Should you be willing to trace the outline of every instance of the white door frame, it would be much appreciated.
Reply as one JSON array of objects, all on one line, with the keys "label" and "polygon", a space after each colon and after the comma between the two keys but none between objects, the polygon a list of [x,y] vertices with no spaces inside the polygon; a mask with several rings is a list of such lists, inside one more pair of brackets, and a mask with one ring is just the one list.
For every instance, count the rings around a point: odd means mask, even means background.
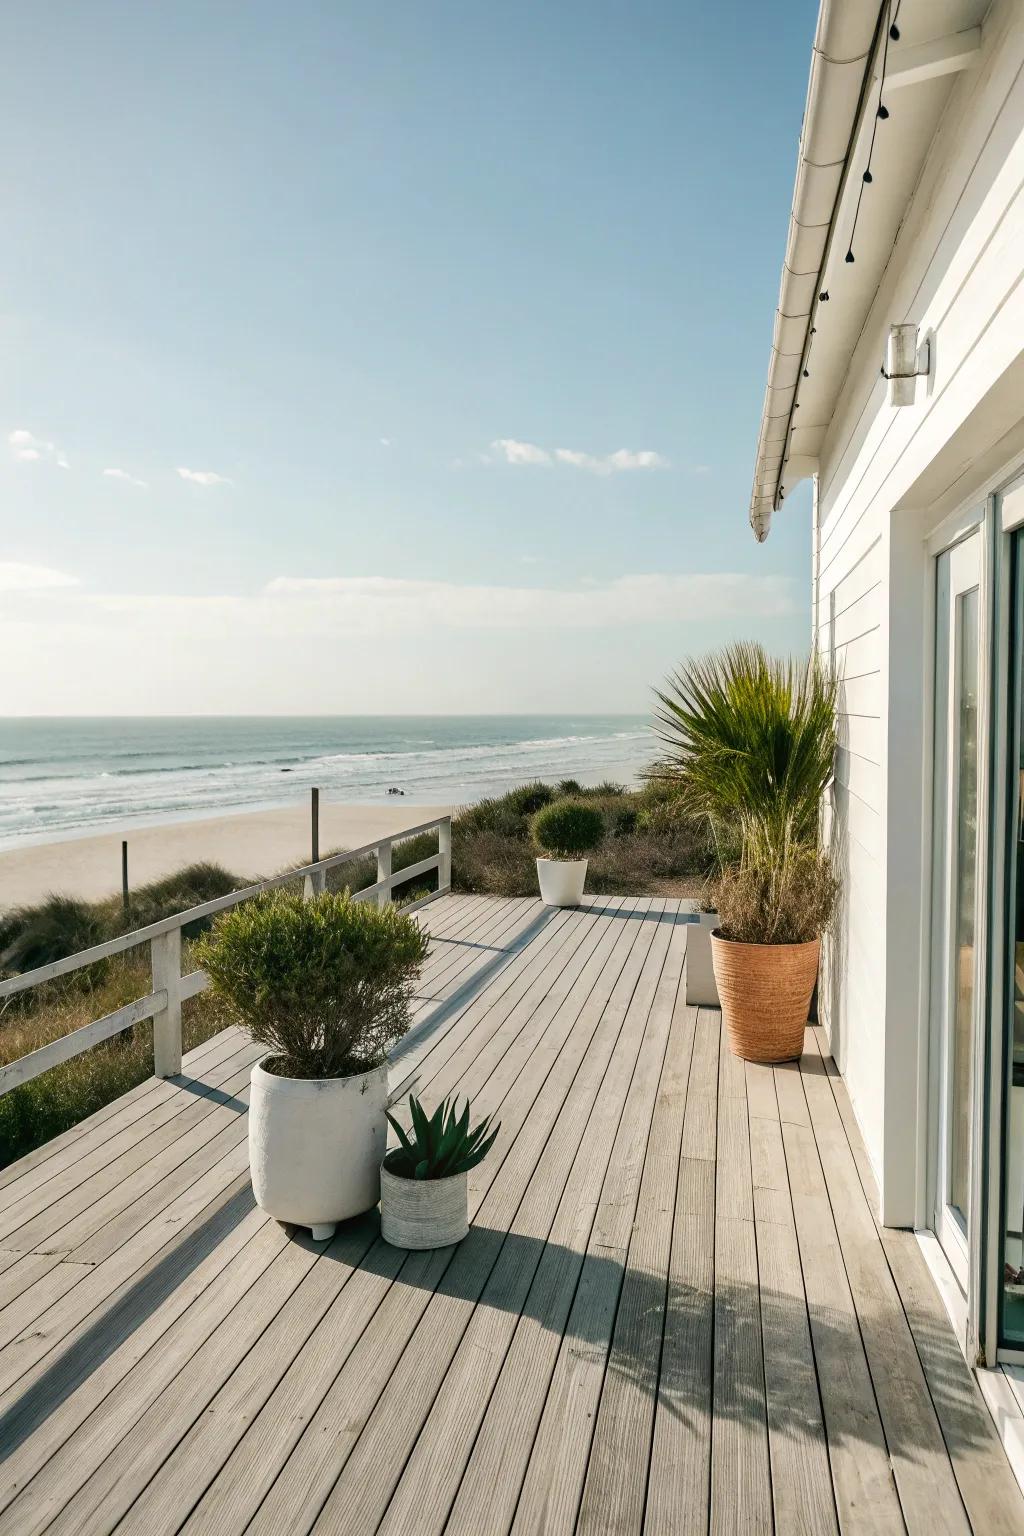
[{"label": "white door frame", "polygon": [[[932,873],[932,975],[930,1021],[928,1224],[935,1232],[965,1296],[970,1299],[979,1250],[982,1151],[980,1141],[986,1054],[983,1047],[984,993],[984,886],[987,876],[983,790],[987,757],[986,662],[983,539],[980,529],[972,529],[936,561],[937,594],[934,633],[936,656],[936,694],[933,745],[935,783]],[[961,663],[960,603],[971,592],[977,593],[977,817],[973,883],[974,908],[972,962],[972,1055],[970,1067],[970,1102],[967,1108],[969,1177],[963,1227],[946,1198],[951,1176],[948,1155],[954,1113],[952,1071],[959,957],[956,949],[959,810],[960,804],[958,734]]]},{"label": "white door frame", "polygon": [[989,763],[991,667],[991,563],[989,530],[993,527],[993,499],[963,509],[925,542],[932,560],[929,663],[930,717],[927,786],[931,801],[929,821],[926,906],[926,962],[922,975],[927,993],[922,1044],[927,1052],[925,1133],[926,1147],[920,1190],[920,1226],[934,1230],[940,1225],[935,1219],[938,1172],[938,1105],[945,1085],[935,1044],[936,1000],[947,994],[950,976],[937,970],[937,942],[944,929],[936,921],[935,891],[940,869],[945,870],[945,841],[937,836],[941,800],[945,809],[952,800],[934,776],[942,722],[937,717],[935,666],[941,616],[938,598],[939,557],[975,538],[979,611],[978,807],[975,933],[974,1056],[972,1067],[971,1143],[968,1229],[963,1244],[963,1263],[949,1263],[938,1244],[933,1245],[948,1268],[950,1280],[963,1291],[961,1344],[972,1361],[978,1356],[982,1246],[988,1229],[985,1172],[987,1148],[982,1134],[989,1062],[985,1024],[987,1016],[988,887]]}]

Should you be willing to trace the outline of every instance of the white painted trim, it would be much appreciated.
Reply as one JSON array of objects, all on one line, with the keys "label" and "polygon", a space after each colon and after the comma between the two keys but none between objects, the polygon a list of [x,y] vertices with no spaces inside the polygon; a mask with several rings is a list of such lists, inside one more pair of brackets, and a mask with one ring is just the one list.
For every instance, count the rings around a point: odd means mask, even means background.
[{"label": "white painted trim", "polygon": [[886,93],[971,67],[974,63],[982,42],[982,27],[975,26],[956,33],[938,37],[919,43],[897,43],[888,50],[885,84]]},{"label": "white painted trim", "polygon": [[978,1384],[993,1421],[1002,1446],[1018,1483],[1024,1492],[1024,1411],[1007,1374],[1000,1365],[993,1368],[979,1368],[975,1373]]},{"label": "white painted trim", "polygon": [[[149,942],[173,930],[228,909],[261,893],[275,889],[296,880],[319,876],[338,866],[377,853],[378,843],[374,842],[283,873],[215,899],[50,964],[0,982],[0,998],[15,994]],[[390,842],[399,842],[436,828],[443,840],[446,827],[449,840],[451,816],[434,819],[390,835]],[[352,894],[360,896],[376,893],[377,884]],[[398,870],[395,877],[395,884],[406,876],[406,871]],[[419,866],[410,866],[414,873]]]},{"label": "white painted trim", "polygon": [[0,1095],[5,1094],[20,1085],[142,1021],[152,1017],[166,1006],[167,993],[160,991],[151,993],[63,1036],[28,1054],[0,1067]]},{"label": "white painted trim", "polygon": [[966,503],[947,516],[927,537],[926,545],[929,555],[936,558],[970,535],[984,521],[986,512],[986,501],[975,495]]},{"label": "white painted trim", "polygon": [[925,1229],[915,1231],[915,1236],[945,1308],[961,1351],[967,1359],[967,1299],[947,1258],[933,1231]]},{"label": "white painted trim", "polygon": [[1000,493],[1000,512],[1002,533],[1009,534],[1024,525],[1024,475],[1015,482],[1004,488]]}]

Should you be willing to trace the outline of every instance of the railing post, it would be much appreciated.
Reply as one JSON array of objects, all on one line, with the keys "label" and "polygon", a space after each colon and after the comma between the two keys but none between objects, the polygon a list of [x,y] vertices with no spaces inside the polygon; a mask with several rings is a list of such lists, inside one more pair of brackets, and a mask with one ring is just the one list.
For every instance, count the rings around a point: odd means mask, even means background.
[{"label": "railing post", "polygon": [[320,869],[304,876],[303,883],[303,898],[306,902],[323,893],[326,888],[326,871]]},{"label": "railing post", "polygon": [[152,982],[153,992],[162,991],[166,992],[166,1004],[153,1018],[154,1071],[157,1077],[172,1077],[180,1074],[182,1065],[181,964],[182,931],[180,925],[150,940]]},{"label": "railing post", "polygon": [[382,907],[388,903],[391,899],[392,851],[392,843],[390,839],[382,839],[377,848],[377,882],[387,881],[384,889],[377,893],[377,904]]},{"label": "railing post", "polygon": [[438,887],[439,893],[451,888],[451,879],[452,822],[450,816],[441,819],[438,826],[439,848]]}]

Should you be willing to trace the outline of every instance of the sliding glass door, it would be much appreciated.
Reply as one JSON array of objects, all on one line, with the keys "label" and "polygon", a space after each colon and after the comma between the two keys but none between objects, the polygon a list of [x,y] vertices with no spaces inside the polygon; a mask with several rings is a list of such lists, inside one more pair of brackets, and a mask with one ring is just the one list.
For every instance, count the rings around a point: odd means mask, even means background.
[{"label": "sliding glass door", "polygon": [[1007,1046],[1004,1060],[1005,1132],[1004,1146],[1001,1341],[1014,1348],[1024,1347],[1024,654],[1024,532],[1018,531],[1012,537],[1011,573],[1010,690],[1007,717],[1007,815],[1006,904],[1001,926],[1007,938],[1003,951]]}]

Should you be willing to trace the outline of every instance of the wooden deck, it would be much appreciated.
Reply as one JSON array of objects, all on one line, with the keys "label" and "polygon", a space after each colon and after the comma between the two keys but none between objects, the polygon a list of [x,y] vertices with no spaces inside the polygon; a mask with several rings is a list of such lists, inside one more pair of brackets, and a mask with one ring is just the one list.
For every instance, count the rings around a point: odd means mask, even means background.
[{"label": "wooden deck", "polygon": [[661,1533],[1024,1532],[1024,1505],[912,1236],[876,1228],[870,1175],[842,1085],[811,1032],[799,1067],[747,1068],[721,1049],[718,1013],[684,1006],[685,925],[674,902],[597,898],[573,913],[547,910],[534,901],[449,896],[423,911],[435,940],[421,986],[417,1026],[394,1057],[393,1087],[435,1098],[459,1088],[503,1122],[496,1150],[472,1175],[472,1233],[458,1249],[409,1256],[381,1242],[375,1215],[349,1224],[326,1246],[282,1228],[253,1206],[246,1161],[246,1098],[253,1047],[231,1030],[192,1053],[181,1079],[149,1082],[0,1175],[0,1532],[293,1533]]}]

